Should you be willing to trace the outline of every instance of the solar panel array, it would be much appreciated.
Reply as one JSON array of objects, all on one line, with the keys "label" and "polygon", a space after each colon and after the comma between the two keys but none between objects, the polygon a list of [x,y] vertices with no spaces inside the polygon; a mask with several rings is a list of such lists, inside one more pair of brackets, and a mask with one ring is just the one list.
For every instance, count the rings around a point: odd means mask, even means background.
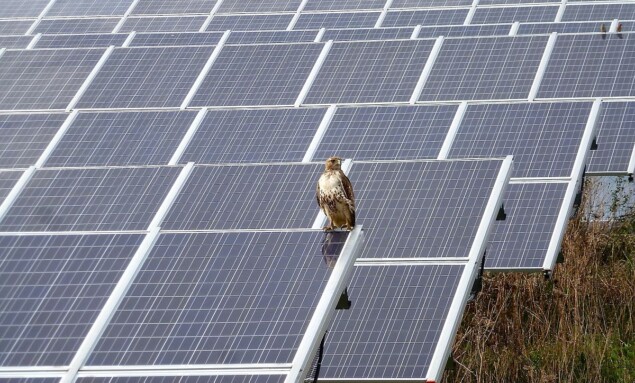
[{"label": "solar panel array", "polygon": [[[266,0],[9,0],[0,10],[0,289],[0,381],[12,382],[65,383],[163,381],[238,383],[296,382],[312,378],[314,357],[321,354],[319,380],[440,380],[474,281],[482,266],[491,271],[552,271],[564,232],[584,175],[623,175],[635,173],[635,145],[632,68],[635,6],[631,1],[489,0]],[[315,204],[315,185],[326,157],[344,157],[343,167],[356,189],[358,226],[353,232],[321,232],[326,219]]]}]

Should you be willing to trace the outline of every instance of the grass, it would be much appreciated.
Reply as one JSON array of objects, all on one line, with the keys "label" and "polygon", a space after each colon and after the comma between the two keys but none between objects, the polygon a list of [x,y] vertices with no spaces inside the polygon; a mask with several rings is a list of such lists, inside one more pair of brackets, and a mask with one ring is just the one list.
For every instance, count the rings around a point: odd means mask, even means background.
[{"label": "grass", "polygon": [[[631,196],[618,181],[608,203],[597,203],[598,187],[593,181],[587,181],[582,205],[569,223],[562,247],[564,262],[556,266],[551,280],[546,281],[542,275],[512,273],[484,275],[483,289],[475,301],[468,304],[453,350],[454,368],[445,373],[443,382],[592,382],[635,383],[635,209],[625,207]],[[596,217],[611,217],[608,221],[599,221]],[[598,211],[599,206],[607,206],[606,211]]]}]

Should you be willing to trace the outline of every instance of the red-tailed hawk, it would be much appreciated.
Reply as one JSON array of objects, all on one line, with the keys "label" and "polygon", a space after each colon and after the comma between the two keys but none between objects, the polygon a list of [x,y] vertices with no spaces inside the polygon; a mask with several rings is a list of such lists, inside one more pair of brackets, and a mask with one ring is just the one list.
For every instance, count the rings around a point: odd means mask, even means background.
[{"label": "red-tailed hawk", "polygon": [[330,224],[322,228],[326,231],[343,227],[350,231],[355,225],[355,200],[352,185],[350,181],[341,169],[341,159],[336,157],[332,157],[326,160],[325,170],[318,180],[316,194],[317,203],[325,214],[330,219]]}]

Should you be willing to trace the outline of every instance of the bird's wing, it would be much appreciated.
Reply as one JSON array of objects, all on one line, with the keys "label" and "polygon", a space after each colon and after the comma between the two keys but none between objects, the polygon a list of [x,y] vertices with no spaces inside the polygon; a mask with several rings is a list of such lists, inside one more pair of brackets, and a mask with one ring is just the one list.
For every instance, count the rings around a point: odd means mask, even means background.
[{"label": "bird's wing", "polygon": [[345,194],[347,199],[353,203],[353,207],[355,203],[355,199],[352,185],[349,179],[344,173],[344,172],[340,170],[341,181],[344,189]]},{"label": "bird's wing", "polygon": [[320,208],[323,206],[321,206],[320,195],[320,190],[319,181],[317,182],[316,191],[316,199],[317,203]]}]

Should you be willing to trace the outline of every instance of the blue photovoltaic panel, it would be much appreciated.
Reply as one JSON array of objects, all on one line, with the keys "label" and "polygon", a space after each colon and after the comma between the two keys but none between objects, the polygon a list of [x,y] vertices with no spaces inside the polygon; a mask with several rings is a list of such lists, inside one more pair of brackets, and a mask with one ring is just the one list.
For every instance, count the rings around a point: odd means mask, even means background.
[{"label": "blue photovoltaic panel", "polygon": [[22,49],[26,48],[33,39],[33,36],[23,36],[15,35],[13,36],[0,36],[0,48],[15,49]]},{"label": "blue photovoltaic panel", "polygon": [[480,161],[423,161],[401,162],[354,162],[348,175],[353,185],[356,199],[356,223],[364,225],[365,237],[365,247],[361,256],[365,258],[417,258],[468,257],[470,250],[502,164],[501,160]]},{"label": "blue photovoltaic panel", "polygon": [[542,270],[548,248],[556,226],[557,217],[564,202],[564,198],[568,183],[533,183],[529,184],[509,184],[504,196],[505,220],[495,222],[494,228],[488,242],[485,269],[538,269]]},{"label": "blue photovoltaic panel", "polygon": [[418,34],[418,38],[435,38],[439,36],[452,37],[462,37],[485,36],[507,36],[511,28],[511,24],[498,24],[496,25],[476,25],[454,26],[445,26],[423,27],[420,30]]},{"label": "blue photovoltaic panel", "polygon": [[34,22],[36,20],[0,20],[0,35],[23,35],[27,32]]},{"label": "blue photovoltaic panel", "polygon": [[205,45],[212,46],[218,44],[222,36],[222,33],[213,32],[209,33],[204,32],[202,33],[192,32],[190,33],[137,33],[129,45],[130,47],[141,46],[190,46]]},{"label": "blue photovoltaic panel", "polygon": [[58,383],[60,380],[60,378],[0,378],[0,383]]},{"label": "blue photovoltaic panel", "polygon": [[424,0],[426,1],[418,0],[393,0],[390,5],[391,9],[400,8],[411,8],[428,7],[437,6],[441,7],[446,6],[471,6],[473,0]]},{"label": "blue photovoltaic panel", "polygon": [[0,95],[0,109],[9,110],[32,109],[65,109],[87,77],[104,53],[103,49],[78,49],[74,50],[28,50],[6,51],[0,60],[0,87],[3,91]]},{"label": "blue photovoltaic panel", "polygon": [[38,17],[51,0],[31,0],[27,1],[21,0],[3,0],[3,5],[0,9],[0,18],[29,17]]},{"label": "blue photovoltaic panel", "polygon": [[520,7],[488,8],[478,7],[470,23],[473,24],[491,24],[502,23],[525,22],[553,22],[558,12],[559,6],[555,5],[553,6],[542,6]]},{"label": "blue photovoltaic panel", "polygon": [[182,103],[215,47],[209,46],[201,47],[179,47],[121,48],[115,49],[81,98],[78,104],[78,108],[122,108],[145,107],[178,107]]},{"label": "blue photovoltaic panel", "polygon": [[195,167],[161,226],[165,230],[254,229],[310,228],[319,211],[315,197],[316,184],[324,166],[320,164],[283,164],[279,165],[213,166]]},{"label": "blue photovoltaic panel", "polygon": [[386,16],[381,25],[383,27],[398,27],[422,25],[422,26],[439,25],[462,25],[468,13],[468,9],[449,9],[445,10],[424,10],[402,11],[389,11]]},{"label": "blue photovoltaic panel", "polygon": [[[208,376],[204,375],[198,376],[135,376],[125,377],[121,376],[113,377],[78,377],[76,383],[283,383],[287,375],[259,375],[212,375]],[[17,382],[9,381],[8,383],[33,383],[31,382]],[[56,382],[32,382],[35,383],[58,383]]]},{"label": "blue photovoltaic panel", "polygon": [[3,201],[11,191],[23,173],[22,171],[0,171],[0,205]]},{"label": "blue photovoltaic panel", "polygon": [[293,105],[297,98],[324,45],[320,43],[310,44],[248,45],[225,45],[213,65],[191,102],[189,106],[238,106],[261,105]]},{"label": "blue photovoltaic panel", "polygon": [[347,42],[333,44],[305,100],[306,104],[356,103],[365,102],[406,102],[410,99],[434,43],[434,40],[400,40],[394,41]]},{"label": "blue photovoltaic panel", "polygon": [[568,4],[563,15],[562,21],[597,21],[618,19],[625,20],[631,20],[635,19],[635,4],[631,3],[627,3],[625,4]]},{"label": "blue photovoltaic panel", "polygon": [[[543,3],[561,3],[561,0],[479,0],[478,6],[479,5],[515,5],[522,4]],[[575,0],[568,0],[571,1],[577,1]],[[589,1],[585,0],[583,1]]]},{"label": "blue photovoltaic panel", "polygon": [[326,233],[314,232],[262,232],[162,234],[158,240],[89,358],[87,365],[149,365],[291,363],[332,270],[325,261],[338,257],[346,240],[345,235],[336,243],[329,243],[329,248],[337,251],[323,252]]},{"label": "blue photovoltaic panel", "polygon": [[207,18],[204,16],[172,16],[170,17],[128,17],[118,32],[129,32],[133,31],[140,32],[198,32]]},{"label": "blue photovoltaic panel", "polygon": [[42,35],[38,40],[35,46],[36,49],[49,48],[105,48],[111,46],[121,46],[125,41],[129,35],[127,34],[110,34],[96,34],[64,35]]},{"label": "blue photovoltaic panel", "polygon": [[591,103],[519,103],[517,104],[486,104],[469,106],[456,135],[449,153],[448,158],[487,158],[514,155],[514,162],[512,177],[569,177],[572,173],[576,157],[590,112]]},{"label": "blue photovoltaic panel", "polygon": [[635,84],[632,80],[635,75],[635,68],[631,64],[635,58],[635,35],[629,34],[598,34],[594,35],[568,35],[558,36],[538,92],[538,97],[610,97],[631,96],[635,95]]},{"label": "blue photovoltaic panel", "polygon": [[436,106],[405,106],[338,108],[314,156],[314,161],[320,161],[334,155],[344,158],[351,158],[357,160],[420,159],[436,159],[439,153],[457,109],[456,105],[440,105]]},{"label": "blue photovoltaic panel", "polygon": [[227,41],[227,44],[258,44],[281,43],[308,42],[313,42],[317,35],[318,31],[312,30],[314,31],[235,31],[237,32],[232,31]]},{"label": "blue photovoltaic panel", "polygon": [[111,0],[107,1],[99,0],[56,0],[46,14],[47,17],[68,16],[74,16],[78,17],[89,16],[123,16],[124,14],[133,2],[133,0]]},{"label": "blue photovoltaic panel", "polygon": [[209,14],[216,4],[217,0],[181,0],[177,1],[169,0],[139,0],[132,12],[133,15],[185,14]]},{"label": "blue photovoltaic panel", "polygon": [[0,366],[64,366],[69,364],[142,240],[143,235],[109,235],[74,235],[0,236],[0,327]]},{"label": "blue photovoltaic panel", "polygon": [[223,31],[227,30],[238,31],[251,31],[274,30],[285,30],[293,18],[294,14],[257,14],[253,15],[215,15],[206,29],[208,31]]},{"label": "blue photovoltaic panel", "polygon": [[182,168],[176,167],[154,168],[103,168],[44,170],[37,170],[0,223],[0,231],[39,231],[146,230]]},{"label": "blue photovoltaic panel", "polygon": [[302,11],[330,11],[353,10],[382,10],[386,3],[386,0],[315,0],[311,1],[308,1]]},{"label": "blue photovoltaic panel", "polygon": [[123,166],[167,164],[172,156],[195,117],[197,112],[175,111],[168,112],[124,112],[80,113],[70,126],[46,162],[46,166],[53,167],[110,166]]},{"label": "blue photovoltaic panel", "polygon": [[293,28],[294,30],[309,29],[332,28],[370,28],[374,27],[380,15],[380,12],[343,12],[339,13],[302,13]]},{"label": "blue photovoltaic panel", "polygon": [[413,32],[413,28],[407,27],[409,28],[374,28],[352,29],[330,29],[326,30],[321,39],[321,41],[329,41],[327,40],[341,41],[372,40],[409,39]]},{"label": "blue photovoltaic panel", "polygon": [[295,12],[298,8],[300,6],[301,0],[223,0],[217,13],[239,13],[244,12],[255,13],[278,12]]},{"label": "blue photovoltaic panel", "polygon": [[40,33],[45,34],[75,34],[98,33],[111,33],[120,20],[119,18],[78,18],[76,19],[44,19],[40,21],[35,29],[34,34]]},{"label": "blue photovoltaic panel", "polygon": [[597,124],[597,150],[591,151],[589,162],[586,169],[587,172],[606,172],[627,173],[629,162],[635,147],[635,103],[618,103],[603,103],[600,111],[600,115]]},{"label": "blue photovoltaic panel", "polygon": [[212,110],[208,111],[180,160],[183,164],[192,161],[198,163],[232,163],[301,162],[318,128],[325,113],[325,109],[321,108],[317,109],[294,108],[290,109],[219,110]]},{"label": "blue photovoltaic panel", "polygon": [[581,22],[579,23],[524,23],[520,24],[517,34],[519,35],[526,34],[546,34],[554,32],[563,33],[587,33],[600,32],[600,27],[597,22]]},{"label": "blue photovoltaic panel", "polygon": [[460,280],[466,265],[406,265],[402,266],[355,266],[353,278],[347,289],[348,297],[352,304],[349,310],[338,310],[326,337],[323,362],[320,371],[320,379],[353,379],[386,380],[411,379],[424,380],[433,355],[438,345],[441,332],[447,321],[460,322],[460,317],[448,317],[450,306],[457,295],[467,295],[466,291],[458,291]]},{"label": "blue photovoltaic panel", "polygon": [[505,37],[462,39],[445,39],[419,99],[421,101],[464,100],[511,99],[527,99],[546,45],[548,37],[542,36],[524,37]]},{"label": "blue photovoltaic panel", "polygon": [[67,114],[17,114],[13,115],[0,115],[0,168],[26,168],[35,164],[43,152],[68,116]]}]

